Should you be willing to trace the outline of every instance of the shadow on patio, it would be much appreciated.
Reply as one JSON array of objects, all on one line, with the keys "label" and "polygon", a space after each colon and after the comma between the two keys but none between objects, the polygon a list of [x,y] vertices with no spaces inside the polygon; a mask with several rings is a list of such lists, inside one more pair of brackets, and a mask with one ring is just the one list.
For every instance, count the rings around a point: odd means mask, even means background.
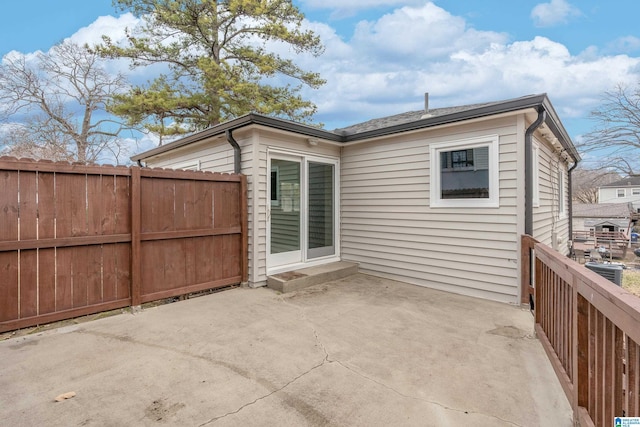
[{"label": "shadow on patio", "polygon": [[[289,294],[280,294],[268,289],[237,289],[146,310],[135,315],[121,315],[48,332],[0,342],[2,417],[7,425],[125,425],[162,423],[166,425],[312,425],[375,425],[572,426],[572,410],[539,341],[533,337],[534,324],[531,312],[513,306],[441,292],[357,273],[350,277]],[[77,396],[61,402],[53,402],[56,395],[73,390]]]}]

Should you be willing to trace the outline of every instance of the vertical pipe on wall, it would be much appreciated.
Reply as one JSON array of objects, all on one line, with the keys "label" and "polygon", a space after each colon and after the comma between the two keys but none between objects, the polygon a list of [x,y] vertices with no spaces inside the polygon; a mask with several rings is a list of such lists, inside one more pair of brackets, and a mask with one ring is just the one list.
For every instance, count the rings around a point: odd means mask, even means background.
[{"label": "vertical pipe on wall", "polygon": [[538,113],[538,117],[527,129],[525,133],[525,234],[533,236],[533,153],[533,148],[532,137],[535,130],[543,123],[546,118],[546,111],[542,108]]},{"label": "vertical pipe on wall", "polygon": [[230,129],[225,132],[227,140],[234,150],[234,173],[238,175],[241,171],[241,162],[240,164],[241,156],[241,150],[239,145],[232,135],[232,130]]}]

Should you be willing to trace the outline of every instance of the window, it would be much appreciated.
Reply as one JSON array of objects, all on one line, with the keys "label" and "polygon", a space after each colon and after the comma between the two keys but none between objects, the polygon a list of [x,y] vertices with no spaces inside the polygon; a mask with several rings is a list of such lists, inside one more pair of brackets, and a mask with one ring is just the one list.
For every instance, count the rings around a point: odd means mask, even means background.
[{"label": "window", "polygon": [[270,197],[272,206],[279,206],[280,195],[280,191],[278,183],[279,183],[279,170],[278,166],[271,166],[270,187]]},{"label": "window", "polygon": [[618,198],[622,198],[626,197],[626,193],[625,189],[617,189],[617,196]]},{"label": "window", "polygon": [[557,180],[558,186],[558,217],[564,217],[566,213],[565,208],[565,187],[564,172],[563,168],[559,167],[558,170]]},{"label": "window", "polygon": [[496,135],[479,138],[442,143],[432,144],[430,150],[432,162],[431,185],[431,195],[430,206],[435,207],[498,207],[499,203],[498,192],[498,137]]},{"label": "window", "polygon": [[640,188],[636,188],[632,189],[632,195],[635,196],[640,196]]}]

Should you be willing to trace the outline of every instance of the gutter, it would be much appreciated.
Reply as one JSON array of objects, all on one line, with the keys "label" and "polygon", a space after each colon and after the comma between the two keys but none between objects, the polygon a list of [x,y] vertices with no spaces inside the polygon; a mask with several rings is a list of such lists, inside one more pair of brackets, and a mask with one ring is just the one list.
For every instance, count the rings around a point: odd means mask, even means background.
[{"label": "gutter", "polygon": [[525,133],[525,229],[524,231],[526,235],[533,236],[533,149],[532,136],[536,129],[546,120],[547,114],[545,108],[540,108],[538,112],[538,117],[527,129]]},{"label": "gutter", "polygon": [[234,174],[241,174],[241,149],[239,145],[235,139],[232,134],[232,129],[227,129],[225,132],[226,139],[233,148],[234,152]]}]

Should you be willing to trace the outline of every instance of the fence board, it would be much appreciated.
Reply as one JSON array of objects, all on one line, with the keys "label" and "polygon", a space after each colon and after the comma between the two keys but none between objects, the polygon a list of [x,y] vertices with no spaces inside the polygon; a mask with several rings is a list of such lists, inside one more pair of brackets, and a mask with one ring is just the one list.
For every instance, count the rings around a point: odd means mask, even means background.
[{"label": "fence board", "polygon": [[38,289],[39,295],[38,306],[39,308],[38,315],[43,315],[53,313],[56,311],[56,282],[55,271],[56,257],[56,248],[50,248],[48,249],[38,249],[38,269],[39,273],[38,282]]},{"label": "fence board", "polygon": [[38,294],[37,271],[36,267],[38,263],[36,250],[29,250],[27,251],[20,251],[19,255],[20,259],[20,272],[19,274],[21,283],[32,283],[37,286],[20,286],[19,305],[19,317],[27,317],[36,316],[38,313]]},{"label": "fence board", "polygon": [[52,173],[37,172],[38,180],[37,186],[38,200],[38,239],[46,239],[55,237],[55,175]]},{"label": "fence board", "polygon": [[19,185],[18,171],[3,171],[0,175],[0,188],[4,189],[0,193],[0,215],[1,213],[0,241],[7,241],[18,240],[18,217],[19,207],[18,203]]},{"label": "fence board", "polygon": [[9,159],[3,156],[0,160],[0,241],[0,332],[48,321],[53,321],[206,289],[236,284],[246,279],[247,253],[246,178],[239,175],[102,166],[71,165],[67,163]]}]

